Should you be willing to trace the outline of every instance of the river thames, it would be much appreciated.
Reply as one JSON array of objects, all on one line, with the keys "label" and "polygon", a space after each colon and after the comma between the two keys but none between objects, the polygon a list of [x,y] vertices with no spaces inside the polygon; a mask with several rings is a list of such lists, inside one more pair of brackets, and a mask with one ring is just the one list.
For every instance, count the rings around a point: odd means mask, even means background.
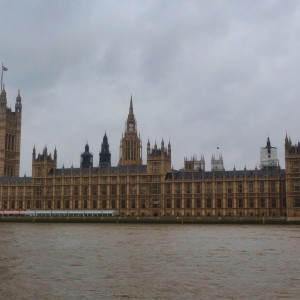
[{"label": "river thames", "polygon": [[0,299],[216,299],[299,299],[300,287],[300,226],[204,225],[79,224],[48,224],[0,223]]}]

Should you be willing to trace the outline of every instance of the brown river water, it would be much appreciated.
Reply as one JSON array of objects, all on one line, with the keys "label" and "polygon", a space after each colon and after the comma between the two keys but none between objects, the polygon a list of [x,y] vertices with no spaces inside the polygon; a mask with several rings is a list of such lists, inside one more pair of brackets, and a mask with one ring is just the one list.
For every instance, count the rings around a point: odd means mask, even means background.
[{"label": "brown river water", "polygon": [[89,224],[40,224],[0,223],[0,299],[300,299],[300,226],[203,225]]}]

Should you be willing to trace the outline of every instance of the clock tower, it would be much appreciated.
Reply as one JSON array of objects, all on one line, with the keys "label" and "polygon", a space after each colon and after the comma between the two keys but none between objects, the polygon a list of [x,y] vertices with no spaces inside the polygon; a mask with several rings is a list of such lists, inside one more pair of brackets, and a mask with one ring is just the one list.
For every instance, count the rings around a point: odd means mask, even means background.
[{"label": "clock tower", "polygon": [[136,165],[142,165],[142,144],[140,138],[137,133],[137,126],[133,111],[132,95],[131,98],[129,112],[127,120],[125,126],[125,131],[124,136],[122,133],[122,138],[120,142],[120,153],[119,166]]}]

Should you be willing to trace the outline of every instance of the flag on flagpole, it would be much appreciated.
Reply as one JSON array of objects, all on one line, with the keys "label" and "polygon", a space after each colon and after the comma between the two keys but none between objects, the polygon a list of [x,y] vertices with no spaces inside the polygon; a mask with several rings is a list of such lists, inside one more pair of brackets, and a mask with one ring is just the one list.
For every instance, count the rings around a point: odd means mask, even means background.
[{"label": "flag on flagpole", "polygon": [[2,66],[2,70],[5,71],[9,71],[7,70],[9,69],[4,66]]}]

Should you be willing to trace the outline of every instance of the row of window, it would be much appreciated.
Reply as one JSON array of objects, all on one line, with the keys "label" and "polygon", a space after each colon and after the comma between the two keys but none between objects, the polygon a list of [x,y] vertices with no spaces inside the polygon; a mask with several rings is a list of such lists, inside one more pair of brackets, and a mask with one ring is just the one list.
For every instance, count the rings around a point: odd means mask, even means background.
[{"label": "row of window", "polygon": [[[188,199],[184,201],[177,199],[174,202],[174,208],[172,202],[169,198],[165,202],[164,208],[190,209],[193,208],[236,208],[273,208],[286,207],[286,199],[283,198],[281,207],[279,200],[275,198],[271,198],[269,203],[265,198],[261,198],[256,201],[251,197],[248,201],[243,199],[238,199],[236,207],[234,204],[233,199],[227,199],[222,201],[222,199],[216,199],[216,206],[214,207],[211,199],[206,199],[205,201],[201,201],[201,199],[196,199],[194,207],[192,207],[192,201]],[[59,200],[53,201],[49,200],[45,201],[42,208],[42,200],[29,201],[31,200],[23,201],[18,201],[12,200],[11,202],[3,201],[3,209],[21,209],[25,208],[27,209],[31,208],[64,209],[79,209],[79,200],[73,200],[75,201],[67,200],[63,201]],[[100,201],[94,200],[90,201],[92,207],[88,207],[88,201],[83,199],[83,208],[86,209],[90,208],[95,209],[101,208],[104,209],[110,208],[115,210],[117,206],[117,200],[111,200],[110,205],[108,201],[104,200]],[[158,200],[153,200],[150,203],[144,199],[139,201],[139,207],[143,209],[146,208],[161,208],[160,204]],[[137,200],[129,200],[129,206],[127,207],[127,200],[120,200],[120,209],[130,208],[133,209],[137,208]],[[300,207],[300,198],[295,198],[294,205],[296,207]],[[35,207],[30,207],[33,203]],[[10,202],[10,207],[7,206]],[[72,203],[74,204],[72,208]]]},{"label": "row of window", "polygon": [[[106,195],[110,192],[111,195],[116,195],[117,191],[118,185],[103,185],[102,184],[100,188],[94,184],[91,188],[91,195]],[[161,194],[162,190],[162,184],[151,184],[149,185],[139,185],[139,194],[145,194],[150,192],[150,194]],[[50,196],[54,195],[55,190],[55,195],[59,196],[62,195],[62,191],[63,187],[59,186],[54,188],[50,187],[46,188],[46,195]],[[138,190],[136,185],[129,185],[129,194],[133,195],[138,194]],[[127,195],[127,185],[119,185],[119,194],[123,195]],[[185,194],[192,194],[192,189],[190,183],[186,183],[184,186],[184,190]],[[183,192],[181,184],[175,184],[175,188],[174,190],[175,194],[179,195]],[[35,188],[35,195],[39,196],[43,195],[44,188],[40,186]],[[212,193],[212,183],[206,183],[206,187],[205,191],[208,195]],[[165,194],[172,194],[172,188],[171,184],[165,184]],[[217,183],[216,194],[222,194],[223,192],[222,183]],[[67,185],[64,189],[64,195],[69,196],[71,195],[71,187]],[[82,195],[89,195],[89,186],[82,186]],[[276,182],[270,182],[270,192],[275,193],[276,191]],[[255,190],[253,187],[253,182],[248,182],[248,192],[252,194]],[[232,183],[227,183],[227,193],[232,194],[233,192]],[[198,194],[202,193],[201,192],[201,184],[197,183],[194,191]],[[261,193],[266,192],[264,182],[260,182],[260,187],[259,192]],[[79,195],[79,186],[72,187],[73,195]],[[243,193],[243,184],[239,183],[237,189],[237,193]],[[3,191],[3,196],[8,196],[8,188],[4,186]],[[16,195],[16,190],[13,186],[11,190],[11,195],[14,196]],[[23,196],[23,188],[19,188],[19,196]],[[31,196],[31,188],[27,188],[27,196]],[[299,190],[300,185],[294,185],[295,190]]]}]

